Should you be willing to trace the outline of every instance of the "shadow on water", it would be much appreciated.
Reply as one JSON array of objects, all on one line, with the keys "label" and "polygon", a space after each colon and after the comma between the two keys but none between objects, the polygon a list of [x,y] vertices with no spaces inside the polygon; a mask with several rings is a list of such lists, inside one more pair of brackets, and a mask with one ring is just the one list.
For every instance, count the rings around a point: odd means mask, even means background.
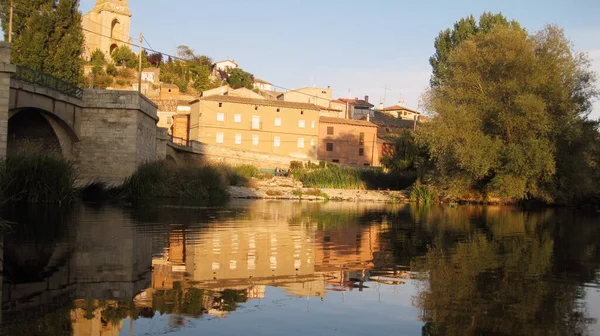
[{"label": "shadow on water", "polygon": [[[163,333],[214,326],[197,323],[206,319],[228,316],[233,311],[253,309],[258,319],[266,316],[279,331],[291,327],[285,317],[293,300],[316,298],[323,303],[317,315],[304,314],[295,318],[309,334],[340,323],[358,332],[395,330],[401,326],[389,309],[411,308],[398,314],[409,314],[415,327],[405,333],[429,335],[536,335],[587,334],[597,322],[587,310],[586,289],[599,287],[600,233],[597,215],[552,209],[527,212],[508,207],[425,207],[413,205],[369,205],[354,203],[324,203],[267,201],[234,201],[223,207],[174,204],[128,207],[108,205],[76,206],[70,209],[13,206],[3,209],[3,217],[16,223],[11,231],[3,233],[2,276],[2,331],[7,335],[88,335],[92,329],[115,334],[129,328],[144,333],[145,319]],[[382,294],[393,306],[365,301],[359,308],[343,305],[344,297],[359,299],[353,294],[365,298]],[[358,311],[364,319],[335,320],[335,316],[351,316]],[[240,317],[236,315],[222,323],[235,325]],[[395,296],[401,287],[409,296]]]}]

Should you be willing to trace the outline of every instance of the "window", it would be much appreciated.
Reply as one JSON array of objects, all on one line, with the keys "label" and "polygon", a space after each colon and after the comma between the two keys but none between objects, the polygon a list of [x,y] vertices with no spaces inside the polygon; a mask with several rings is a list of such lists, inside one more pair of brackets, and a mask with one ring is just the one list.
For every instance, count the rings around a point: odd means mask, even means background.
[{"label": "window", "polygon": [[304,148],[304,138],[298,138],[297,144],[298,148]]},{"label": "window", "polygon": [[260,116],[252,116],[252,129],[260,129]]},{"label": "window", "polygon": [[311,121],[311,128],[315,129],[314,128],[316,127],[316,122],[315,121]]},{"label": "window", "polygon": [[311,144],[310,142],[311,147],[314,147],[315,145],[315,139],[313,139],[315,138],[311,139]]},{"label": "window", "polygon": [[364,166],[370,166],[370,164],[369,163],[365,163]]},{"label": "window", "polygon": [[334,127],[327,127],[327,134],[329,135],[333,135],[334,133]]},{"label": "window", "polygon": [[173,122],[173,117],[169,116],[168,118],[167,116],[167,125],[171,125]]},{"label": "window", "polygon": [[364,143],[365,133],[361,132],[359,136],[359,145],[364,145]]},{"label": "window", "polygon": [[339,159],[333,159],[332,162],[335,163],[339,163]]},{"label": "window", "polygon": [[259,135],[255,134],[253,135],[252,136],[252,145],[254,146],[258,146],[259,144]]},{"label": "window", "polygon": [[225,120],[225,114],[223,113],[217,113],[217,121],[220,122],[224,122]]},{"label": "window", "polygon": [[241,114],[235,114],[234,117],[234,122],[237,123],[241,123]]},{"label": "window", "polygon": [[359,148],[359,156],[364,156],[364,148]]},{"label": "window", "polygon": [[[304,111],[301,111],[301,115],[305,114],[304,113]],[[310,101],[309,100],[309,102],[310,102]]]},{"label": "window", "polygon": [[240,133],[236,134],[235,135],[235,144],[241,144],[242,142],[242,134],[238,134]]},{"label": "window", "polygon": [[326,146],[326,151],[330,151],[329,152],[333,151],[333,143],[327,143]]},{"label": "window", "polygon": [[255,111],[257,111],[258,110],[258,106],[255,106]]},{"label": "window", "polygon": [[216,143],[223,143],[224,141],[224,133],[220,132],[217,132],[216,135]]},{"label": "window", "polygon": [[281,140],[279,136],[275,136],[273,140],[274,140],[274,147],[280,147],[280,144]]},{"label": "window", "polygon": [[278,126],[278,127],[282,125],[282,121],[281,118],[275,118],[274,121],[274,126]]},{"label": "window", "polygon": [[275,111],[280,112],[280,108],[276,108],[278,109]]},{"label": "window", "polygon": [[[218,106],[221,107],[222,107],[222,103],[219,103]],[[169,91],[170,93],[170,90]]]},{"label": "window", "polygon": [[299,128],[305,128],[305,120],[299,120],[298,125]]}]

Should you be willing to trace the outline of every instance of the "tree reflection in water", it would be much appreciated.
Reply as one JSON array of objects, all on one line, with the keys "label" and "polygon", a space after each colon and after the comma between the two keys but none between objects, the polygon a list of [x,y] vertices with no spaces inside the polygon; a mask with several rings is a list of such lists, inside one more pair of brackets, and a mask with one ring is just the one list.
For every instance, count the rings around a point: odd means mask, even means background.
[{"label": "tree reflection in water", "polygon": [[[598,241],[598,229],[592,229],[595,225],[585,221],[576,221],[552,210],[531,213],[519,212],[504,208],[465,208],[453,210],[431,210],[418,221],[437,233],[425,256],[418,258],[412,267],[422,272],[424,283],[413,304],[422,310],[422,319],[426,324],[423,329],[423,335],[587,335],[587,324],[594,321],[587,316],[582,303],[584,285],[573,280],[593,281],[593,278],[581,279],[582,273],[563,273],[571,260],[583,261],[579,268],[586,269],[583,265],[598,259],[598,251],[594,249]],[[449,242],[446,233],[459,237],[459,241]],[[581,230],[589,232],[587,236],[574,235]],[[570,239],[580,239],[576,247]],[[570,220],[569,228],[565,226],[566,219]]]}]

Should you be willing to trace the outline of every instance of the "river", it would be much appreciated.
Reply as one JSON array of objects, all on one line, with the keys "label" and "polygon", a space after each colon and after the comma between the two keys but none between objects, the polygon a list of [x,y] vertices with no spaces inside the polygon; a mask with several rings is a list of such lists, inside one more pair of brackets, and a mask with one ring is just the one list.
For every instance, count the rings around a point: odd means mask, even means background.
[{"label": "river", "polygon": [[235,201],[221,208],[166,205],[136,208],[114,205],[80,205],[60,210],[48,207],[7,207],[2,217],[14,223],[1,233],[2,285],[2,313],[0,317],[2,335],[64,335],[89,336],[147,335],[447,335],[600,335],[600,216],[596,213],[575,212],[567,209],[546,209],[526,212],[512,207],[423,207],[408,205],[274,201]]}]

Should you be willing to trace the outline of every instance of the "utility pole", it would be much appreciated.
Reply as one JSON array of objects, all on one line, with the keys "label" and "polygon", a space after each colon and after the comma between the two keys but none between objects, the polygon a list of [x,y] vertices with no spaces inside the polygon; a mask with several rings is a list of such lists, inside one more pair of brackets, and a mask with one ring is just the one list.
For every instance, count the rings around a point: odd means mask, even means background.
[{"label": "utility pole", "polygon": [[9,11],[10,11],[9,15],[9,19],[8,36],[8,42],[11,43],[12,41],[12,32],[13,14],[13,5],[12,0],[10,2],[10,7]]},{"label": "utility pole", "polygon": [[142,93],[141,92],[142,78],[142,56],[143,48],[142,50],[143,37],[142,33],[140,33],[139,38],[140,45],[139,46],[139,56],[138,75],[138,81],[139,79],[138,88],[138,92]]}]

